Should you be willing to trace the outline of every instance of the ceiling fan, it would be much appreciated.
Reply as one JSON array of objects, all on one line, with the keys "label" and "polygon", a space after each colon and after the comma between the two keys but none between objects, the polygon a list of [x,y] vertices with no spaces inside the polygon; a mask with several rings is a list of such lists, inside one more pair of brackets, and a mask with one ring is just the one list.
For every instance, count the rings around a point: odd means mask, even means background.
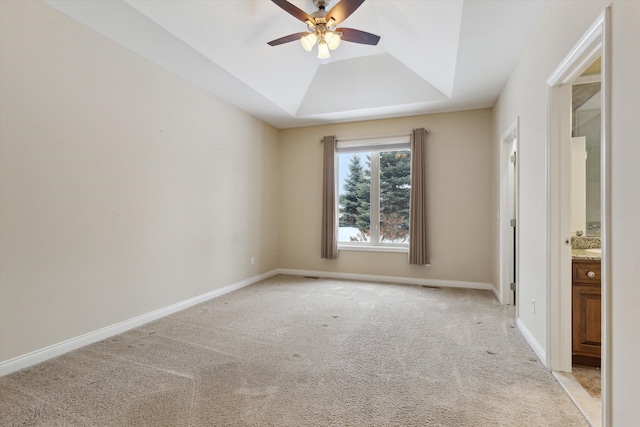
[{"label": "ceiling fan", "polygon": [[308,14],[286,0],[271,0],[277,5],[287,12],[307,25],[308,32],[295,33],[267,42],[271,47],[301,39],[302,47],[309,52],[318,42],[318,59],[326,59],[330,57],[329,51],[336,49],[342,40],[355,43],[370,45],[377,45],[381,36],[350,28],[336,28],[337,24],[347,19],[365,0],[341,0],[332,8],[328,11],[325,9],[329,6],[330,0],[314,0],[314,4],[319,10],[311,14]]}]

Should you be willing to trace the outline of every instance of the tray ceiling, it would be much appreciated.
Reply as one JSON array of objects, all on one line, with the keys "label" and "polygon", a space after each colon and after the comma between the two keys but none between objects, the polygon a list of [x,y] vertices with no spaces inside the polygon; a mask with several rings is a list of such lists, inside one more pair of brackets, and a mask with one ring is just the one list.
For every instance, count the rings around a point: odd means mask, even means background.
[{"label": "tray ceiling", "polygon": [[[159,0],[97,0],[87,1],[65,0],[43,0],[48,4],[120,44],[222,99],[279,128],[489,107],[494,104],[547,1],[471,0],[425,1],[407,0],[368,0],[344,22],[344,26],[381,35],[378,47],[344,42],[333,52],[330,62],[321,63],[314,52],[305,52],[297,41],[272,48],[266,42],[288,34],[304,31],[306,26],[269,1],[261,0]],[[289,0],[307,12],[315,11],[312,0]]]}]

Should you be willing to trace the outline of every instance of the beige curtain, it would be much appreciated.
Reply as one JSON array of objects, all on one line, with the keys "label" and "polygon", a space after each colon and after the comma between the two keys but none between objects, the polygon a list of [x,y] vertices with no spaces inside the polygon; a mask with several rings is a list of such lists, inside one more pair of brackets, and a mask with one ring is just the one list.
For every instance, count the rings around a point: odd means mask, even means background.
[{"label": "beige curtain", "polygon": [[335,173],[335,157],[337,141],[335,136],[326,136],[323,138],[324,150],[324,154],[322,208],[322,217],[321,258],[334,259],[338,257],[336,225],[337,216],[336,213],[336,196]]},{"label": "beige curtain", "polygon": [[424,128],[419,128],[412,131],[410,144],[411,148],[411,179],[410,202],[410,221],[409,230],[410,234],[409,247],[409,264],[413,264],[424,265],[429,264],[428,247],[427,242],[428,238],[427,225],[427,200],[426,177],[426,163],[425,159],[426,143],[426,132]]}]

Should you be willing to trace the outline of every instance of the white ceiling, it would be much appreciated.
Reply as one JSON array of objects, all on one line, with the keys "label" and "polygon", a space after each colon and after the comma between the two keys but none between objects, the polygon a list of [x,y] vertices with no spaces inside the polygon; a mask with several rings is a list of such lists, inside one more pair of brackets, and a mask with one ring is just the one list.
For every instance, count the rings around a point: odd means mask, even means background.
[{"label": "white ceiling", "polygon": [[[332,54],[331,62],[322,64],[316,57],[316,51],[306,52],[297,41],[271,48],[266,42],[289,34],[306,31],[305,25],[268,0],[42,0],[48,4],[155,63],[234,105],[279,128],[489,107],[493,105],[548,0],[366,0],[341,26],[358,29],[382,36],[377,47],[344,42]],[[293,4],[309,13],[316,11],[312,0],[289,0]]]}]

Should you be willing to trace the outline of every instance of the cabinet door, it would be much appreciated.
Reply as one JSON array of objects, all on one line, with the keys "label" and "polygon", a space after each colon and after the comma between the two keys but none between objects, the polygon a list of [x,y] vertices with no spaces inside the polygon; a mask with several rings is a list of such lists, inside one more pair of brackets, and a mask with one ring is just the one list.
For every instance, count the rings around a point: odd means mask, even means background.
[{"label": "cabinet door", "polygon": [[599,285],[573,284],[573,354],[583,356],[600,357],[601,351],[601,291]]}]

